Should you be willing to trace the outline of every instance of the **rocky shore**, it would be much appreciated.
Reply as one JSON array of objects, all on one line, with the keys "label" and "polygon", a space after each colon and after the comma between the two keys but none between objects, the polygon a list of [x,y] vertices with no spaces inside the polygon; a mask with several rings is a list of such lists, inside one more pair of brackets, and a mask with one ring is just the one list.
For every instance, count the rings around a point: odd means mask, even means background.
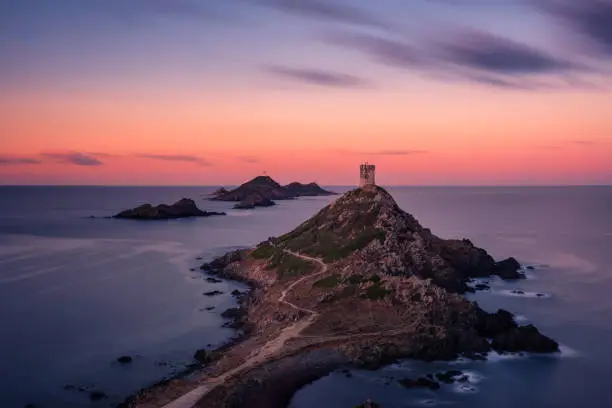
[{"label": "rocky shore", "polygon": [[[263,242],[253,249],[234,251],[201,266],[207,274],[247,282],[252,289],[240,299],[239,309],[227,311],[226,317],[245,334],[241,341],[214,355],[197,378],[192,379],[191,388],[204,387],[198,407],[285,407],[296,389],[341,367],[377,368],[404,358],[423,360],[453,360],[460,356],[482,361],[490,351],[548,353],[558,351],[558,344],[538,331],[533,325],[519,326],[511,313],[504,310],[488,313],[461,295],[468,290],[467,282],[472,278],[496,275],[506,279],[520,277],[520,265],[512,258],[498,262],[468,240],[445,240],[434,235],[409,214],[401,210],[390,195],[381,187],[370,186],[347,193],[289,233]],[[131,401],[129,406],[160,406],[189,385],[178,383],[155,388]],[[433,377],[427,384],[437,383]],[[439,381],[447,380],[444,373]]]}]

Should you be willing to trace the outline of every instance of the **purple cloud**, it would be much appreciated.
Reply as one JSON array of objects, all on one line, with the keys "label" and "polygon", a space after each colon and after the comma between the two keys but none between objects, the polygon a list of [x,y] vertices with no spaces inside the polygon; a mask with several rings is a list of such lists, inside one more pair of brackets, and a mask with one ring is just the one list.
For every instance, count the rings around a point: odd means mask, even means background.
[{"label": "purple cloud", "polygon": [[4,156],[0,156],[0,165],[12,165],[33,164],[37,164],[41,163],[40,160],[33,158],[24,157]]},{"label": "purple cloud", "polygon": [[559,19],[563,24],[565,29],[569,29],[571,33],[577,34],[583,41],[580,47],[586,46],[592,50],[608,57],[612,57],[612,0],[531,0],[536,7]]},{"label": "purple cloud", "polygon": [[59,163],[71,164],[81,166],[97,166],[105,164],[98,159],[90,155],[78,152],[68,152],[66,153],[42,153],[41,155],[43,158],[47,158]]},{"label": "purple cloud", "polygon": [[331,21],[340,23],[382,29],[388,28],[387,24],[369,13],[348,4],[341,4],[332,0],[248,0],[252,3],[272,8],[286,13],[315,19]]},{"label": "purple cloud", "polygon": [[201,166],[208,166],[212,164],[205,159],[201,157],[189,155],[179,155],[157,154],[136,154],[137,157],[156,160],[170,161],[187,162],[197,164]]},{"label": "purple cloud", "polygon": [[440,39],[424,41],[419,44],[375,35],[359,33],[337,33],[325,36],[326,41],[357,50],[368,56],[375,61],[393,67],[413,71],[435,79],[470,81],[501,88],[524,89],[551,88],[569,80],[570,75],[592,72],[586,67],[555,56],[539,49],[488,33],[474,30],[456,30]]},{"label": "purple cloud", "polygon": [[358,77],[346,74],[314,69],[293,68],[278,66],[269,66],[264,69],[269,73],[283,78],[314,85],[330,87],[359,88],[367,85],[367,81]]},{"label": "purple cloud", "polygon": [[238,156],[237,159],[244,162],[249,163],[258,163],[260,162],[259,158],[258,158],[254,156]]}]

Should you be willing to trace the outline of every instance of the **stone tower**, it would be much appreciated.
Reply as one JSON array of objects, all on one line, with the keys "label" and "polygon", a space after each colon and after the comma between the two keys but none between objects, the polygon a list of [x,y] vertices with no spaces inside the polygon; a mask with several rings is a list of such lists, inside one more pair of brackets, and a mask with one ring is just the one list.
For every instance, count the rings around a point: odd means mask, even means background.
[{"label": "stone tower", "polygon": [[375,165],[370,165],[372,164],[365,163],[360,165],[360,182],[359,187],[363,187],[367,185],[375,185]]}]

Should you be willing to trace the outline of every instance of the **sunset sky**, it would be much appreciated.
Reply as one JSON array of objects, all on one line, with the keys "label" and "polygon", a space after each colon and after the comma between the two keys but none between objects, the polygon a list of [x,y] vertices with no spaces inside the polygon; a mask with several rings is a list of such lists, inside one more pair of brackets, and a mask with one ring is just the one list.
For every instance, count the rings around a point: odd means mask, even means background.
[{"label": "sunset sky", "polygon": [[0,184],[207,185],[238,184],[265,171],[280,182],[315,181],[327,185],[356,184],[360,161],[377,164],[377,182],[384,185],[612,184],[612,0],[52,0],[0,0]]}]

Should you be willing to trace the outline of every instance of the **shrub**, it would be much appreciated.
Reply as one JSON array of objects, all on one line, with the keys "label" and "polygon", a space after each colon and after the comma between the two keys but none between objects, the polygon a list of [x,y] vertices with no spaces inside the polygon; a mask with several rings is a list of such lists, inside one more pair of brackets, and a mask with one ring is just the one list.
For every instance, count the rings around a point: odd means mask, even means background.
[{"label": "shrub", "polygon": [[329,289],[333,288],[337,286],[339,282],[339,275],[335,274],[334,274],[321,279],[315,282],[314,281],[313,287],[325,288]]}]

